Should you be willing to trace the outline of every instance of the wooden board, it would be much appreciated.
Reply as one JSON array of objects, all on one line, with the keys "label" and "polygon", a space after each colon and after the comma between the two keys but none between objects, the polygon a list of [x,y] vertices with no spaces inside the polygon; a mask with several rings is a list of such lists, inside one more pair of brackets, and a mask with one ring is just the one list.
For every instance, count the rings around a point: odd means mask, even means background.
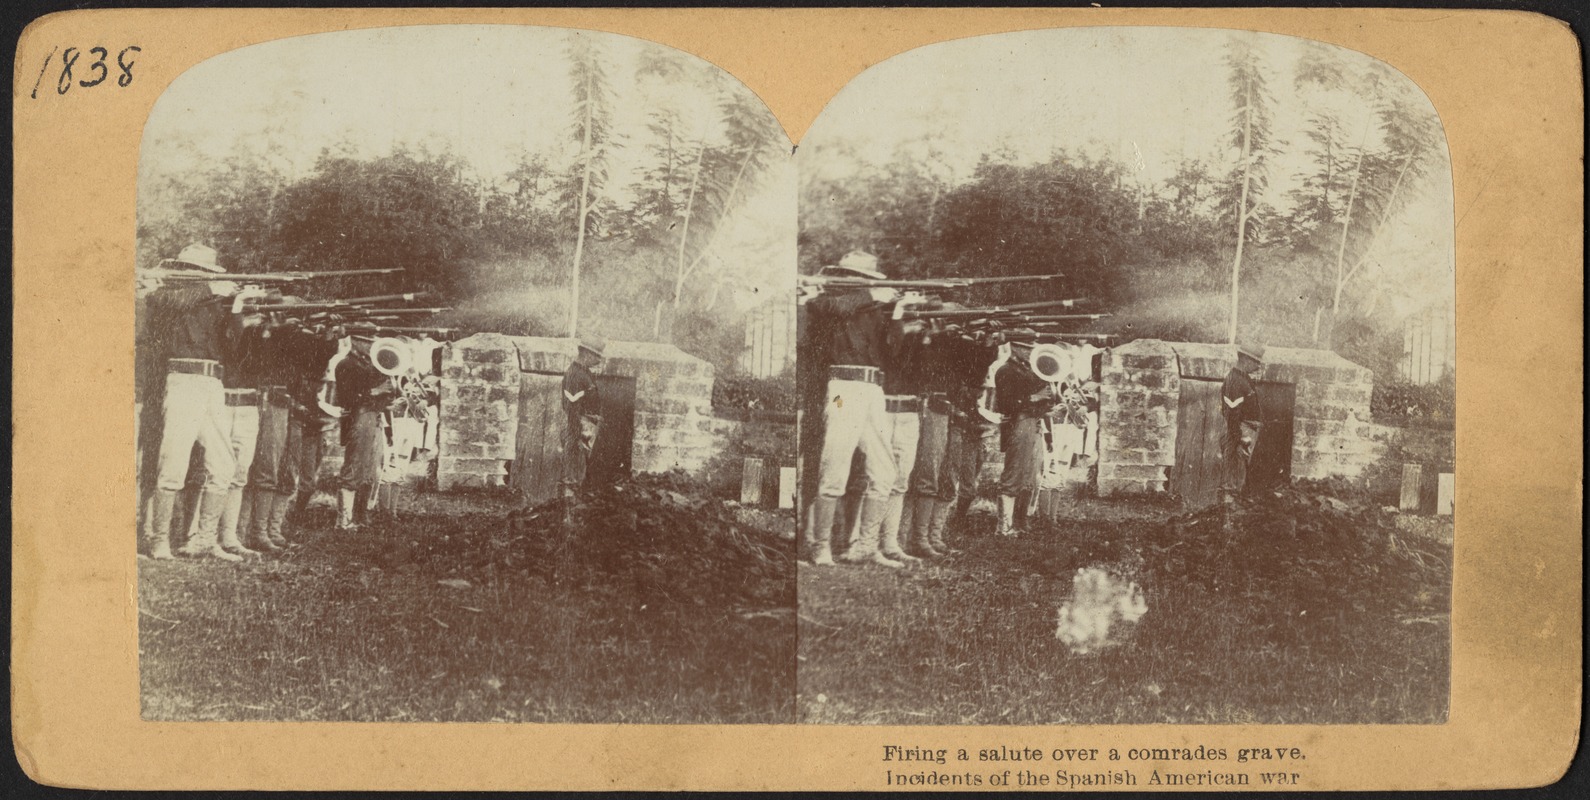
[{"label": "wooden board", "polygon": [[[562,438],[566,425],[561,396],[562,375],[551,373],[522,373],[519,414],[520,421],[510,484],[523,500],[532,505],[557,497],[561,491],[563,447]],[[633,444],[635,379],[627,376],[597,375],[597,382],[602,399],[603,419],[587,468],[587,484],[612,483],[630,476]]]},{"label": "wooden board", "polygon": [[[1222,381],[1181,378],[1175,463],[1170,472],[1170,491],[1178,493],[1189,508],[1200,508],[1217,503],[1225,472],[1221,449],[1226,424],[1220,395]],[[1249,463],[1247,488],[1253,492],[1289,482],[1293,439],[1293,411],[1295,404],[1295,387],[1289,383],[1261,382],[1257,384],[1263,428]]]}]

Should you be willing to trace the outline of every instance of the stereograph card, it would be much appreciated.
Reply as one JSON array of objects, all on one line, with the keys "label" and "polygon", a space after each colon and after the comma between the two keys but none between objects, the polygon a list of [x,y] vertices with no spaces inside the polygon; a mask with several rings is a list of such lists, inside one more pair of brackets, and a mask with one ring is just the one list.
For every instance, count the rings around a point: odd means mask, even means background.
[{"label": "stereograph card", "polygon": [[1562,776],[1577,748],[1581,668],[1583,99],[1572,32],[1539,14],[1441,10],[1092,10],[95,10],[46,15],[23,31],[14,66],[13,721],[18,762],[40,784],[103,789],[1392,790],[1544,786]]}]

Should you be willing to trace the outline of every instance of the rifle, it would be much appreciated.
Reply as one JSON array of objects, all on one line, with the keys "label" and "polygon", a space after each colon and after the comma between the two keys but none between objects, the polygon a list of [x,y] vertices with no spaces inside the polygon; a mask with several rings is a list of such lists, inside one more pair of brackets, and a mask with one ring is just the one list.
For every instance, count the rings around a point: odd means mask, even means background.
[{"label": "rifle", "polygon": [[918,280],[873,279],[829,276],[798,276],[802,283],[824,288],[885,288],[925,290],[930,289],[945,290],[1006,283],[1055,280],[1064,277],[1058,274],[978,278],[972,277],[960,277]]},{"label": "rifle", "polygon": [[268,302],[264,303],[254,302],[245,305],[245,310],[252,313],[300,312],[304,313],[323,312],[335,312],[359,306],[369,306],[395,302],[410,302],[429,297],[429,293],[420,292],[339,299],[329,301],[298,303]]},{"label": "rifle", "polygon": [[139,276],[164,281],[184,281],[207,282],[220,281],[253,284],[302,282],[313,279],[347,277],[398,273],[403,272],[402,267],[365,270],[337,270],[317,272],[241,273],[215,273],[192,270],[173,270],[161,269],[139,270]]},{"label": "rifle", "polygon": [[1087,320],[1091,321],[1114,316],[1109,313],[1098,313],[1096,314],[1041,315],[1035,315],[1027,316],[1026,320],[1033,323],[1042,323]]},{"label": "rifle", "polygon": [[429,336],[433,338],[444,338],[460,332],[458,328],[452,328],[397,327],[391,326],[377,325],[372,323],[359,321],[346,324],[345,329],[351,334],[355,334],[383,336]]}]

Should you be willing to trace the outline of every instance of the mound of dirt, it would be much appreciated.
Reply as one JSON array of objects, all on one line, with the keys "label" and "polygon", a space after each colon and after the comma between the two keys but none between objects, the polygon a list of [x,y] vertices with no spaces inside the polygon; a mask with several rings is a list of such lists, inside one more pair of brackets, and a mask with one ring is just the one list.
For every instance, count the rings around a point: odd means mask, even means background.
[{"label": "mound of dirt", "polygon": [[1244,499],[1231,508],[1216,507],[1174,517],[1146,531],[1141,566],[1145,578],[1163,589],[1250,596],[1270,613],[1286,616],[1316,615],[1445,613],[1450,603],[1451,552],[1448,545],[1402,532],[1395,525],[1393,517],[1357,493],[1330,484],[1288,486]]},{"label": "mound of dirt", "polygon": [[509,523],[514,558],[560,582],[577,581],[590,586],[619,586],[646,602],[667,602],[690,605],[727,605],[758,608],[793,607],[795,600],[795,554],[793,544],[774,533],[743,525],[733,507],[714,497],[705,485],[678,474],[640,476],[586,493],[567,514],[561,500],[511,513]]}]

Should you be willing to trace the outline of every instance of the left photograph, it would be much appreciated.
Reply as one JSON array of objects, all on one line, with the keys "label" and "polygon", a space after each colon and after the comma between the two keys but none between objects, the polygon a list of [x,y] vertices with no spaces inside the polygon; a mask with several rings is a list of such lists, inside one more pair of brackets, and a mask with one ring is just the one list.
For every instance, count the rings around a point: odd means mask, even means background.
[{"label": "left photograph", "polygon": [[679,51],[620,35],[536,27],[449,25],[322,33],[246,47],[208,59],[178,77],[156,103],[145,127],[139,164],[136,274],[138,628],[142,718],[152,720],[295,720],[769,724],[795,722],[795,352],[796,191],[789,139],[759,97],[714,65]]}]

